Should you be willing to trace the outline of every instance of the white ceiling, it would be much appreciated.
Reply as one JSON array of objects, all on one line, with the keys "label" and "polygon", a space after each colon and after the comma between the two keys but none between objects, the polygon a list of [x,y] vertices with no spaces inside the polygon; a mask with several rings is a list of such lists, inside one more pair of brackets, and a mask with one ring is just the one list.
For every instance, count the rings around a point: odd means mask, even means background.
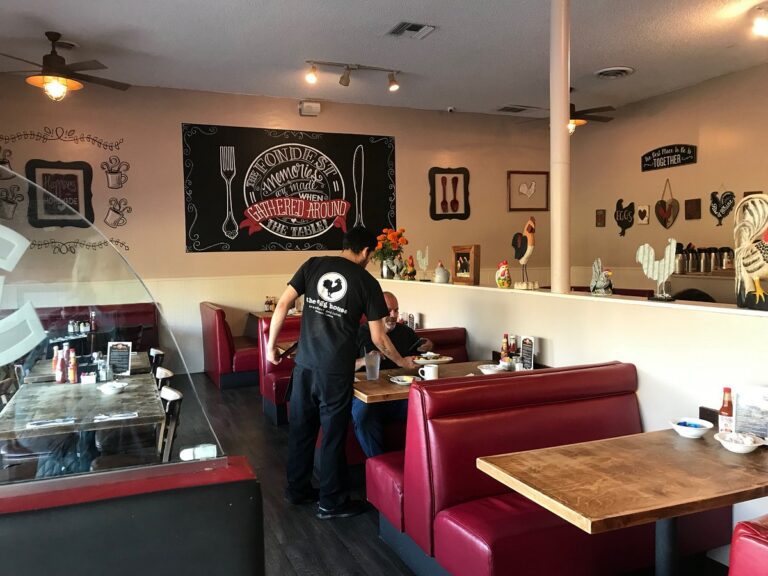
[{"label": "white ceiling", "polygon": [[[68,61],[99,59],[110,68],[94,74],[138,85],[316,99],[426,109],[455,107],[458,111],[488,113],[508,104],[548,106],[549,2],[545,0],[8,0],[0,10],[0,51],[38,62],[49,47],[42,33],[54,29],[81,46],[64,54]],[[768,61],[768,41],[751,37],[749,12],[760,0],[572,0],[572,100],[580,107],[609,104],[616,107]],[[348,88],[338,85],[340,71],[322,71],[318,85],[308,86],[303,79],[307,59],[355,63],[402,70],[400,92],[388,93],[385,72],[354,72]],[[438,29],[422,41],[385,35],[400,20],[434,25]],[[633,66],[638,72],[622,80],[601,80],[592,75],[597,69],[615,65]],[[17,70],[28,66],[0,57],[0,71]]]}]

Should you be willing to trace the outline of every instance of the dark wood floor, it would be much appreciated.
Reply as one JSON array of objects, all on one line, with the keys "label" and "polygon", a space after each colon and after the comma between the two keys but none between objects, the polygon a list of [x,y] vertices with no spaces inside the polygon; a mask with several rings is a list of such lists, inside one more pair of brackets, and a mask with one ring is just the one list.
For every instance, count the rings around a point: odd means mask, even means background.
[{"label": "dark wood floor", "polygon": [[[204,374],[193,374],[192,379],[215,432],[228,455],[246,455],[261,482],[264,504],[266,571],[267,576],[322,576],[371,575],[392,576],[413,574],[385,544],[379,540],[377,532],[377,515],[373,507],[364,515],[353,518],[328,521],[316,520],[313,506],[294,507],[283,501],[284,477],[288,435],[287,426],[275,427],[264,421],[258,388],[242,388],[220,392]],[[176,449],[213,440],[206,421],[188,384],[174,382],[185,394],[181,426],[175,443]],[[727,567],[702,557],[687,561],[684,573],[697,576],[727,576]],[[631,576],[651,576],[651,570]]]}]

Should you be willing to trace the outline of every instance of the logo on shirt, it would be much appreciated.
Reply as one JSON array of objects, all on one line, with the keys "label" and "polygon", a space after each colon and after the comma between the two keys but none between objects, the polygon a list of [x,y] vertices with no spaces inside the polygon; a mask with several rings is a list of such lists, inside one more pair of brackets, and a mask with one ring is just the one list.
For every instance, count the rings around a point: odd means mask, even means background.
[{"label": "logo on shirt", "polygon": [[317,285],[317,291],[320,297],[327,302],[336,302],[343,298],[347,290],[347,281],[341,274],[334,272],[330,272],[321,276]]}]

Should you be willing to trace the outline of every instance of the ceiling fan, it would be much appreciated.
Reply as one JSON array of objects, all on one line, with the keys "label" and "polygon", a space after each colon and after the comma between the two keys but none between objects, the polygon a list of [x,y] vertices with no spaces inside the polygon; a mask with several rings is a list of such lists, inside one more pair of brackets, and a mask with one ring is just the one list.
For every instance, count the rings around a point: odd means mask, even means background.
[{"label": "ceiling fan", "polygon": [[82,88],[84,83],[97,84],[119,90],[126,90],[131,86],[125,83],[81,73],[83,71],[102,70],[108,67],[96,60],[83,61],[67,64],[64,58],[56,52],[56,48],[61,40],[61,33],[50,31],[44,34],[51,43],[51,52],[43,56],[42,64],[4,53],[0,53],[2,56],[36,66],[36,70],[14,71],[10,73],[25,73],[34,72],[35,74],[26,78],[26,82],[37,87],[41,87],[49,98],[55,101],[63,100],[69,90],[78,90]]}]

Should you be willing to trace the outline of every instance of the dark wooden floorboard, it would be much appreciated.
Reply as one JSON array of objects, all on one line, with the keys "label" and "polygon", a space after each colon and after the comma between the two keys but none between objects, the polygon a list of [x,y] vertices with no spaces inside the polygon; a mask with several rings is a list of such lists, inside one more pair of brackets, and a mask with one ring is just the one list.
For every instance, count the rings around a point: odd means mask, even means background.
[{"label": "dark wooden floorboard", "polygon": [[[283,499],[288,438],[288,426],[275,427],[264,420],[258,388],[250,387],[219,391],[205,374],[192,374],[195,391],[185,377],[176,377],[172,384],[185,394],[180,425],[173,451],[201,443],[215,441],[196,398],[195,390],[226,455],[246,455],[260,481],[263,495],[266,562],[267,576],[411,576],[412,572],[401,561],[378,537],[378,516],[372,506],[367,513],[353,518],[324,521],[316,520],[314,506],[292,506]],[[354,494],[362,499],[364,494]]]}]

